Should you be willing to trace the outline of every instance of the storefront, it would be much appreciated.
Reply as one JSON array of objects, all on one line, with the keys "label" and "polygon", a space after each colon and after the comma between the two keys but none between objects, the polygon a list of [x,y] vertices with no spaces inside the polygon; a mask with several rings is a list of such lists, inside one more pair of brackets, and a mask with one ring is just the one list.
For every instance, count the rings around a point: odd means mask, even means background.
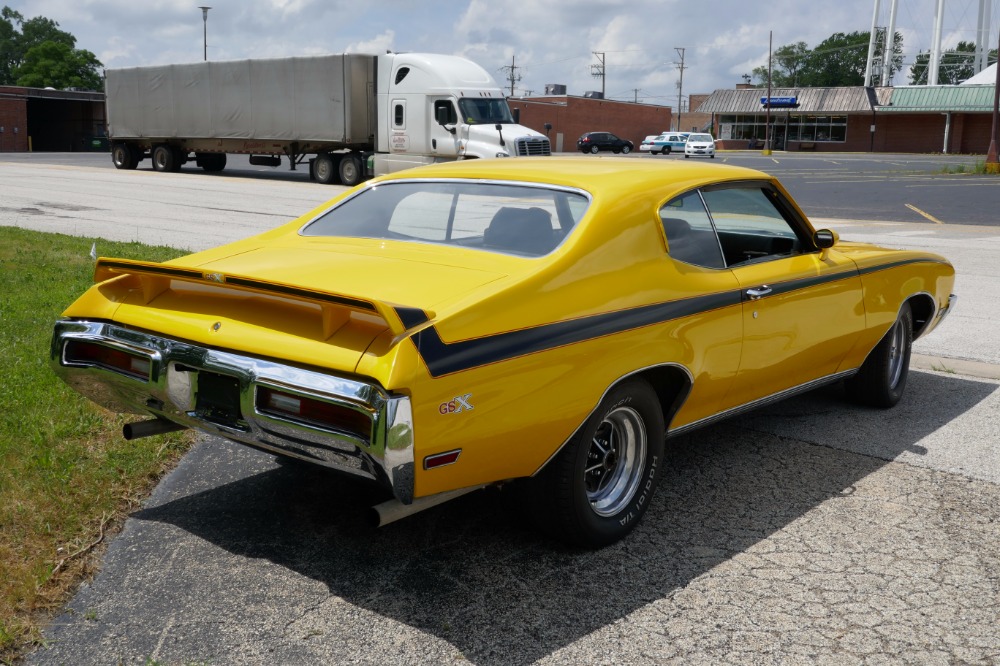
[{"label": "storefront", "polygon": [[[810,150],[832,152],[934,152],[985,153],[988,148],[994,85],[884,87],[774,89],[768,99],[763,89],[750,87],[733,90],[716,90],[697,110],[712,114],[714,131],[720,149],[763,148],[767,138],[773,150]],[[769,98],[773,102],[770,109],[764,104]]]}]

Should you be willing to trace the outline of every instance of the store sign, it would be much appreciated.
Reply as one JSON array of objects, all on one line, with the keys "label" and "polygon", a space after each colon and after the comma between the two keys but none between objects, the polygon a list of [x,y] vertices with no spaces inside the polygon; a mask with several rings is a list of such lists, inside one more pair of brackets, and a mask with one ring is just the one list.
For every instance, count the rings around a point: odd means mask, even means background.
[{"label": "store sign", "polygon": [[789,97],[761,97],[760,102],[762,106],[773,108],[797,108],[799,105],[796,97]]}]

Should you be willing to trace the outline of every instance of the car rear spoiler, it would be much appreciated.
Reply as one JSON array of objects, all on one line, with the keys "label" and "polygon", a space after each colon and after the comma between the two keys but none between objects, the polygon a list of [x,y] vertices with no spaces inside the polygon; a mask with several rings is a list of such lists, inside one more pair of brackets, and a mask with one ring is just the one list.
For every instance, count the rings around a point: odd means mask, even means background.
[{"label": "car rear spoiler", "polygon": [[378,316],[386,323],[394,338],[413,332],[431,319],[430,315],[421,309],[395,305],[322,290],[311,289],[277,282],[265,281],[241,275],[174,266],[160,263],[110,258],[98,258],[93,279],[97,284],[116,277],[128,276],[137,282],[143,298],[147,304],[169,288],[172,280],[202,284],[280,297],[317,304],[321,307],[324,333],[327,338],[343,325],[353,311]]}]

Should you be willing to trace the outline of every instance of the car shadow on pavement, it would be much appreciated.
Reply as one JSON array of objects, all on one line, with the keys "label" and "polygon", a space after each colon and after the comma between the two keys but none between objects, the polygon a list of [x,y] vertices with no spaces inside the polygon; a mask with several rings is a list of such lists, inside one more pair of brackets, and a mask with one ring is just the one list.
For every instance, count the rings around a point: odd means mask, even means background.
[{"label": "car shadow on pavement", "polygon": [[[330,593],[307,614],[290,612],[286,636],[351,643],[350,628],[332,614],[345,612],[340,600],[375,617],[389,618],[447,642],[473,663],[493,665],[534,662],[601,628],[627,619],[635,610],[682,589],[695,578],[769,537],[822,503],[850,494],[855,483],[902,454],[924,455],[923,439],[992,395],[998,385],[937,374],[913,372],[905,399],[895,410],[872,410],[847,404],[835,386],[670,441],[666,472],[650,510],[635,532],[622,542],[598,551],[579,551],[552,542],[530,528],[500,490],[475,493],[376,530],[365,523],[370,495],[337,476],[287,465],[260,467],[263,455],[216,439],[204,441],[186,458],[183,483],[177,483],[132,518],[174,526],[197,537],[190,560],[227,559],[225,580],[189,580],[196,574],[180,565],[144,573],[141,585],[125,586],[134,603],[149,595],[148,613],[169,605],[173,614],[194,594],[204,596],[220,609],[216,620],[257,624],[260,611],[231,591],[260,585],[261,561],[273,564],[277,581],[293,572],[323,584]],[[235,465],[253,458],[257,473],[223,482],[213,460]],[[858,437],[854,452],[829,444],[823,437]],[[144,618],[153,633],[165,617]],[[156,531],[175,532],[146,528],[144,538],[154,540]],[[184,589],[185,598],[171,599],[175,589]]]}]

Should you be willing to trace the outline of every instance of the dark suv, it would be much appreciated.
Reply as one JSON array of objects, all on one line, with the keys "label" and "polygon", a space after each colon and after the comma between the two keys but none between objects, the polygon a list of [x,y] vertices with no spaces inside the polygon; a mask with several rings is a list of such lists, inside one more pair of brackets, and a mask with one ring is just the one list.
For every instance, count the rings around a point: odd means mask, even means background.
[{"label": "dark suv", "polygon": [[628,154],[634,147],[632,142],[618,137],[611,133],[607,132],[590,132],[583,135],[578,139],[577,146],[580,151],[586,153],[597,153],[601,151],[612,151],[615,153],[623,153]]}]

